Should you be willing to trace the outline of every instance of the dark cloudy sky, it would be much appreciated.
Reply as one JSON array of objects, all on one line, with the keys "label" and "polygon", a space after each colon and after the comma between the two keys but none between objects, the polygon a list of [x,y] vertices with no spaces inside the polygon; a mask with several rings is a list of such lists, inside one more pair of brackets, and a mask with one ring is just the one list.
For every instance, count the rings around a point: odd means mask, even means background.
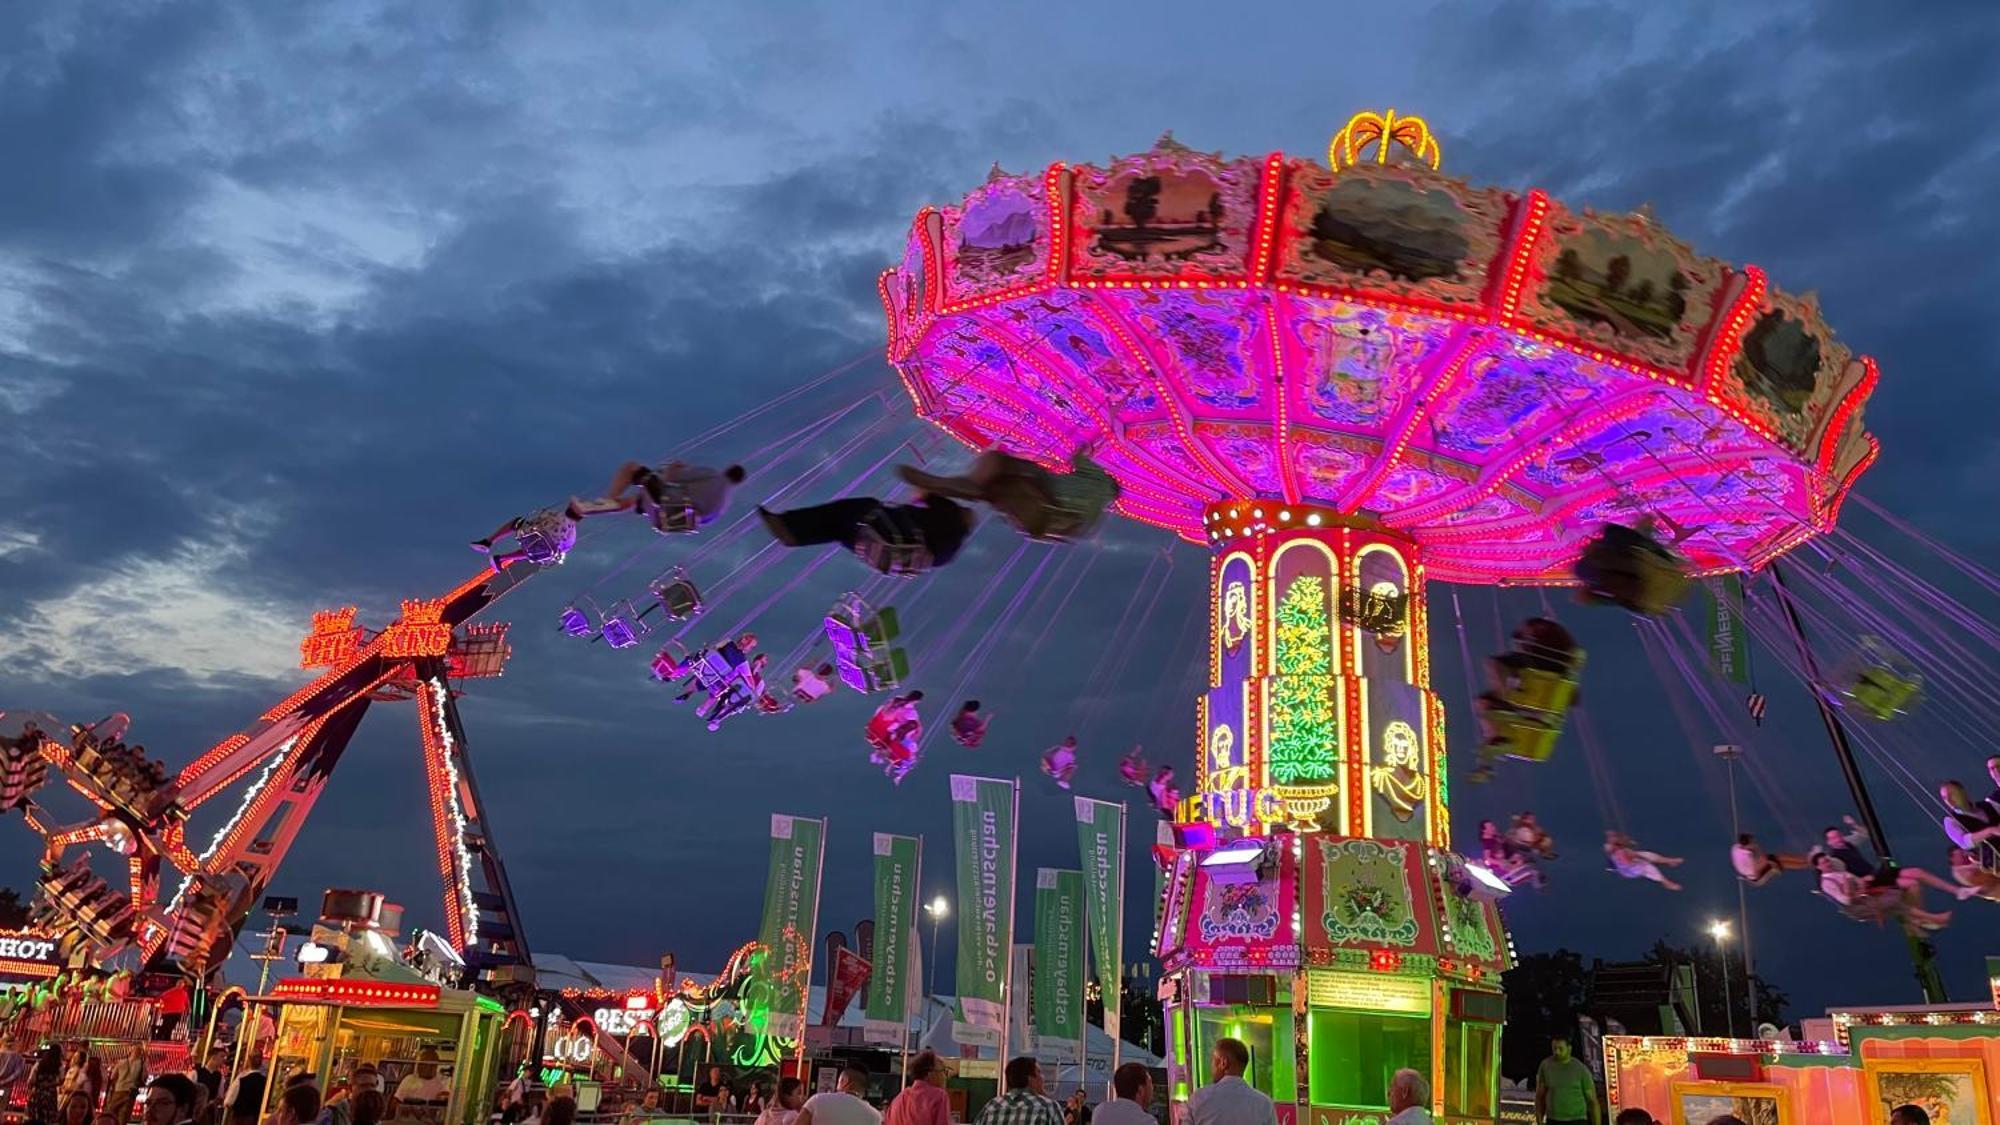
[{"label": "dark cloudy sky", "polygon": [[[1763,265],[1781,287],[1817,290],[1843,338],[1880,359],[1885,377],[1867,416],[1885,451],[1863,490],[1963,550],[1992,558],[2000,451],[1991,304],[2000,287],[1993,185],[2000,182],[2000,11],[1985,3],[1211,5],[939,5],[460,4],[13,4],[0,24],[0,702],[79,716],[129,709],[143,741],[178,763],[246,722],[297,681],[295,644],[311,609],[353,602],[379,623],[398,597],[443,590],[476,562],[462,544],[510,513],[592,488],[626,455],[650,455],[881,344],[874,275],[897,256],[910,213],[976,186],[994,161],[1016,171],[1144,148],[1166,128],[1201,149],[1314,154],[1353,109],[1392,107],[1429,116],[1452,173],[1611,209],[1651,202],[1665,223],[1710,253]],[[1183,544],[1145,631],[1112,632],[1162,539],[1144,528],[1108,535],[1068,619],[1037,649],[1032,630],[1001,636],[979,687],[1002,712],[993,743],[975,759],[952,747],[894,793],[862,761],[859,700],[707,737],[645,682],[642,658],[556,642],[553,612],[648,542],[626,527],[505,604],[520,649],[506,679],[477,686],[466,713],[491,814],[537,949],[645,964],[665,948],[708,968],[755,927],[768,810],[833,817],[828,922],[865,916],[868,831],[926,832],[944,871],[948,768],[1012,772],[1071,727],[1087,725],[1086,789],[1112,794],[1115,750],[1136,739],[1183,756],[1193,709],[1182,666],[1166,666],[1201,598],[1202,556]],[[1531,802],[1571,845],[1552,892],[1512,909],[1520,945],[1625,957],[1735,905],[1715,784],[1652,691],[1631,629],[1608,619],[1586,625],[1604,751],[1630,827],[1652,846],[1693,856],[1684,896],[1611,880],[1591,858],[1603,817],[1573,745],[1548,766],[1460,799],[1459,826]],[[377,886],[436,922],[425,805],[409,714],[384,707],[371,717],[273,889],[312,899],[327,884]],[[1764,967],[1809,1012],[1835,1002],[1912,1001],[1894,934],[1844,923],[1798,887],[1757,896]],[[1774,691],[1771,758],[1814,819],[1840,812],[1840,791],[1802,695]],[[991,528],[915,616],[945,628],[1014,550]],[[788,646],[858,571],[836,558],[779,601],[763,625]],[[1031,783],[1023,867],[1074,863],[1074,842],[1054,791]],[[1998,907],[1973,907],[1942,943],[1954,988],[1973,997]],[[874,360],[789,414],[717,444],[741,449],[894,379]],[[1102,700],[1078,696],[1107,656],[1138,655]],[[34,845],[16,825],[6,877],[30,879]],[[1439,635],[1439,682],[1459,705],[1454,638]],[[1919,811],[1898,798],[1894,823],[1932,853]],[[959,651],[925,669],[943,696]],[[767,592],[759,588],[718,612],[730,622]],[[770,591],[799,572],[802,559],[763,575]]]}]

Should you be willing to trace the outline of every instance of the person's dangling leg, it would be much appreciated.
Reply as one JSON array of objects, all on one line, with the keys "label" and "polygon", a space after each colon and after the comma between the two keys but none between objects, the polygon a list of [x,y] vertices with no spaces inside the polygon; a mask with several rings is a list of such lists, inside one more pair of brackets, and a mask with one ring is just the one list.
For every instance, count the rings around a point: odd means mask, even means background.
[{"label": "person's dangling leg", "polygon": [[1010,459],[1007,455],[994,451],[987,451],[978,455],[963,475],[948,476],[929,473],[911,466],[898,466],[897,472],[904,481],[919,490],[955,499],[979,501],[988,499],[989,491],[1003,474]]},{"label": "person's dangling leg", "polygon": [[884,505],[873,497],[853,497],[818,505],[773,513],[760,507],[758,513],[775,539],[785,546],[805,546],[832,543],[852,547],[862,522]]},{"label": "person's dangling leg", "polygon": [[1897,881],[1900,886],[1920,895],[1918,886],[1927,886],[1957,898],[1971,897],[1966,892],[1973,890],[1945,880],[1922,869],[1909,867],[1898,868]]},{"label": "person's dangling leg", "polygon": [[476,550],[485,553],[489,552],[495,543],[511,534],[518,534],[522,521],[520,517],[513,517],[503,523],[487,536],[472,542],[471,546]]}]

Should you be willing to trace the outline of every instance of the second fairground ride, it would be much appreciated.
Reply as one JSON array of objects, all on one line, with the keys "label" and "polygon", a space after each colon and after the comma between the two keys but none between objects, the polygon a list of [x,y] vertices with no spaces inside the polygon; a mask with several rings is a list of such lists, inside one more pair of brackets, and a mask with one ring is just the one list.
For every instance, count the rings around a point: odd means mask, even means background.
[{"label": "second fairground ride", "polygon": [[1759,270],[1697,255],[1647,215],[1576,211],[1543,194],[1474,186],[1441,175],[1438,144],[1421,118],[1359,113],[1335,137],[1324,162],[1285,155],[1229,159],[1162,139],[1149,151],[1098,165],[1056,164],[1035,175],[994,174],[959,204],[919,212],[901,265],[881,276],[891,356],[919,413],[972,448],[1001,448],[1059,471],[1082,451],[1119,481],[1118,512],[1212,549],[1210,674],[1187,818],[1216,830],[1221,847],[1181,850],[1169,875],[1159,936],[1176,1099],[1205,1081],[1208,1046],[1225,1034],[1251,1044],[1251,1081],[1274,1097],[1286,1119],[1334,1125],[1379,1116],[1392,1072],[1408,1065],[1432,1076],[1434,1111],[1454,1120],[1493,1119],[1508,940],[1479,870],[1451,850],[1444,708],[1430,686],[1427,583],[1571,585],[1574,562],[1603,527],[1647,521],[1692,577],[1757,570],[1833,525],[1845,495],[1877,451],[1861,420],[1876,368],[1835,341],[1811,299],[1778,292]]}]

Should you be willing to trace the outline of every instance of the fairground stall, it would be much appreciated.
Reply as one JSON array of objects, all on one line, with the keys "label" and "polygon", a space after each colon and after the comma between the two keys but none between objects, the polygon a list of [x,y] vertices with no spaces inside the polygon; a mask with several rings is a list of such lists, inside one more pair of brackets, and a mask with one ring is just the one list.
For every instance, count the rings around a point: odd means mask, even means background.
[{"label": "fairground stall", "polygon": [[1808,1035],[1820,1029],[1833,1038],[1813,1041],[1670,1037],[1609,1036],[1604,1041],[1607,1104],[1616,1109],[1638,1107],[1673,1125],[1700,1125],[1724,1113],[1767,1125],[1876,1125],[1896,1106],[1912,1103],[1926,1110],[1932,1122],[1954,1125],[1991,1125],[2000,1119],[2000,1014],[1990,1005],[1943,1005],[1833,1010],[1825,1020],[1806,1020]]},{"label": "fairground stall", "polygon": [[267,1009],[275,1018],[277,1033],[270,1049],[266,1111],[272,1110],[287,1078],[300,1072],[314,1074],[320,1089],[331,1093],[346,1087],[356,1066],[366,1061],[379,1070],[394,1120],[429,1125],[470,1125],[485,1118],[494,1089],[506,1011],[497,1001],[472,991],[443,984],[410,966],[395,943],[393,919],[400,913],[372,892],[329,891],[311,941],[300,950],[301,976],[279,979],[266,993],[246,998],[246,1020]]}]

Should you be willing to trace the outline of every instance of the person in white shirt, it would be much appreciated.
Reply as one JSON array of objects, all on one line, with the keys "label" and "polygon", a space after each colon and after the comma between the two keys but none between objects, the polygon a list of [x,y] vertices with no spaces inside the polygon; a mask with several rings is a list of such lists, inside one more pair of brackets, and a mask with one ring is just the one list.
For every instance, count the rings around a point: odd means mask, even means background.
[{"label": "person in white shirt", "polygon": [[881,1125],[881,1114],[864,1099],[869,1083],[869,1073],[859,1066],[849,1065],[842,1070],[836,1091],[817,1094],[805,1101],[793,1125]]},{"label": "person in white shirt", "polygon": [[1753,834],[1740,834],[1731,850],[1732,865],[1739,877],[1752,886],[1762,886],[1786,871],[1804,869],[1809,865],[1804,855],[1765,852],[1757,843]]},{"label": "person in white shirt", "polygon": [[425,1048],[419,1053],[414,1071],[400,1081],[391,1100],[390,1112],[392,1117],[399,1115],[402,1107],[412,1103],[442,1103],[449,1099],[451,1081],[439,1073],[439,1055],[435,1049]]},{"label": "person in white shirt", "polygon": [[1189,1101],[1188,1125],[1276,1125],[1277,1117],[1272,1099],[1248,1084],[1243,1077],[1249,1065],[1249,1052],[1244,1043],[1232,1038],[1220,1038],[1214,1044],[1210,1059],[1211,1083],[1196,1091]]},{"label": "person in white shirt", "polygon": [[800,703],[813,703],[831,693],[833,689],[830,681],[837,671],[831,663],[822,663],[816,667],[800,666],[793,674],[793,695]]},{"label": "person in white shirt", "polygon": [[1114,1099],[1099,1106],[1093,1117],[1093,1125],[1158,1125],[1150,1110],[1154,1093],[1154,1088],[1150,1071],[1143,1063],[1128,1062],[1121,1065],[1114,1073],[1112,1081]]},{"label": "person in white shirt", "polygon": [[1423,1075],[1414,1069],[1405,1068],[1397,1071],[1392,1077],[1389,1089],[1389,1108],[1392,1114],[1384,1125],[1431,1125],[1433,1119],[1427,1107],[1430,1100],[1430,1090],[1428,1082]]}]

